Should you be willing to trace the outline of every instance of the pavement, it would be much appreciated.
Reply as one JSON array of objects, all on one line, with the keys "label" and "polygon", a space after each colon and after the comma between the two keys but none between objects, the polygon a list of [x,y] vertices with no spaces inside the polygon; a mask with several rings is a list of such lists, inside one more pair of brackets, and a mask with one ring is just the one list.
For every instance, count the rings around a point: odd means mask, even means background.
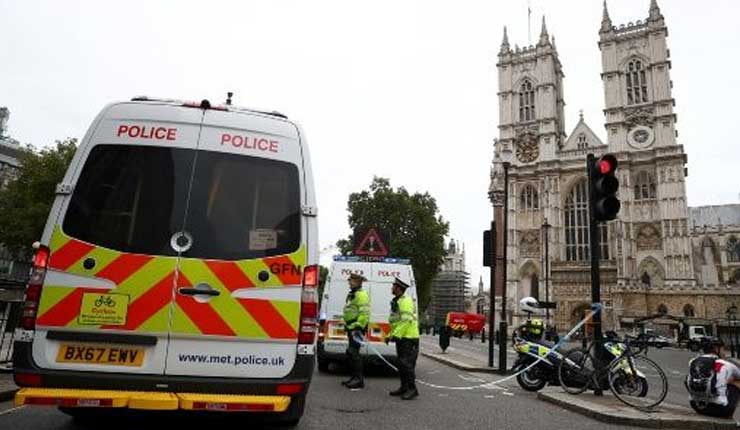
[{"label": "pavement", "polygon": [[[568,394],[558,387],[547,387],[536,395],[538,399],[603,422],[626,425],[635,427],[688,429],[707,430],[736,428],[740,427],[736,421],[740,416],[740,411],[737,412],[734,420],[725,420],[697,415],[688,405],[688,395],[683,384],[689,361],[695,354],[684,350],[669,348],[651,349],[648,353],[649,357],[657,362],[665,372],[669,383],[669,391],[666,399],[655,412],[642,412],[623,404],[608,393],[598,397],[590,393],[575,395]],[[472,341],[466,338],[452,338],[450,345],[444,354],[439,346],[437,337],[421,336],[421,355],[460,370],[493,373],[494,369],[487,366],[488,346],[478,339]],[[507,353],[507,365],[510,366],[516,358],[516,353],[510,349]],[[498,359],[498,347],[493,355]],[[579,345],[568,345],[575,348]]]}]

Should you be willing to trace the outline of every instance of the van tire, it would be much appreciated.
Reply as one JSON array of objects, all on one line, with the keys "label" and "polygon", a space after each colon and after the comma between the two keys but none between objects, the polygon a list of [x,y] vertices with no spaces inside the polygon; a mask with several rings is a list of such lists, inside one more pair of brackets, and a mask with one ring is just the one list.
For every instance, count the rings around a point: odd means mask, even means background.
[{"label": "van tire", "polygon": [[303,415],[305,406],[306,394],[303,394],[292,398],[289,408],[281,415],[270,421],[270,424],[273,424],[281,428],[292,428],[298,425]]}]

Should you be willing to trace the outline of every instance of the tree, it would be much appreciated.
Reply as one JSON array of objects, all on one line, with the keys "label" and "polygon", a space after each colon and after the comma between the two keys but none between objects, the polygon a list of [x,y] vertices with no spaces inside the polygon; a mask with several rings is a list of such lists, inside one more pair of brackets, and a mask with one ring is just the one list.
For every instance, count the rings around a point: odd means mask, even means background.
[{"label": "tree", "polygon": [[0,242],[10,251],[25,257],[30,251],[31,244],[40,239],[55,196],[57,184],[61,182],[75,152],[77,139],[69,138],[63,141],[56,141],[56,146],[52,148],[46,148],[38,151],[30,145],[20,159],[20,167],[17,177],[11,180],[4,189],[0,190]]},{"label": "tree", "polygon": [[319,300],[319,304],[321,304],[323,299],[323,295],[324,289],[328,274],[329,271],[328,268],[322,265],[319,265],[319,283],[318,290]]},{"label": "tree", "polygon": [[[414,273],[421,310],[425,309],[430,299],[431,282],[439,270],[445,255],[444,238],[448,233],[449,225],[438,213],[437,201],[427,192],[410,194],[403,186],[393,190],[388,179],[375,177],[372,182],[369,189],[350,195],[348,200],[349,224],[353,232],[363,228],[376,227],[384,233],[392,256],[410,258]],[[344,255],[352,253],[354,238],[351,234],[347,239],[339,240],[337,245]]]}]

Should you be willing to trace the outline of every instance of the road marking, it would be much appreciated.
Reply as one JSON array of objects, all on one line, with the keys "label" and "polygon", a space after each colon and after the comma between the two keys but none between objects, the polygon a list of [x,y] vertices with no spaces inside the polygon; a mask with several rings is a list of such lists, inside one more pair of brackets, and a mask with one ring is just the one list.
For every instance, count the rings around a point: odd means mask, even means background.
[{"label": "road marking", "polygon": [[15,407],[11,409],[4,411],[0,412],[0,416],[12,413],[13,412],[17,411],[26,407],[27,406],[18,406],[20,407]]},{"label": "road marking", "polygon": [[440,372],[440,370],[438,369],[436,370],[428,371],[427,374],[430,375],[436,374]]},{"label": "road marking", "polygon": [[484,398],[488,399],[492,399],[496,397],[492,395],[485,395]]},{"label": "road marking", "polygon": [[502,394],[509,396],[514,396],[514,393],[508,392],[509,391],[504,391]]},{"label": "road marking", "polygon": [[438,396],[441,397],[449,397],[449,395],[447,394],[439,393]]},{"label": "road marking", "polygon": [[485,380],[480,378],[462,375],[460,374],[456,375],[461,379],[470,382],[478,382],[480,383],[485,382],[489,382]]}]

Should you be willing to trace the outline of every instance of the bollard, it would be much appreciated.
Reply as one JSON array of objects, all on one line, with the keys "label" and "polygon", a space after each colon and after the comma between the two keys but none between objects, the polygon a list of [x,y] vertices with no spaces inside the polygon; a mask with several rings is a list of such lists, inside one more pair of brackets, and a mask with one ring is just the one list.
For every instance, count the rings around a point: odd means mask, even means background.
[{"label": "bollard", "polygon": [[481,341],[482,343],[486,343],[486,333],[484,328],[481,333]]}]

